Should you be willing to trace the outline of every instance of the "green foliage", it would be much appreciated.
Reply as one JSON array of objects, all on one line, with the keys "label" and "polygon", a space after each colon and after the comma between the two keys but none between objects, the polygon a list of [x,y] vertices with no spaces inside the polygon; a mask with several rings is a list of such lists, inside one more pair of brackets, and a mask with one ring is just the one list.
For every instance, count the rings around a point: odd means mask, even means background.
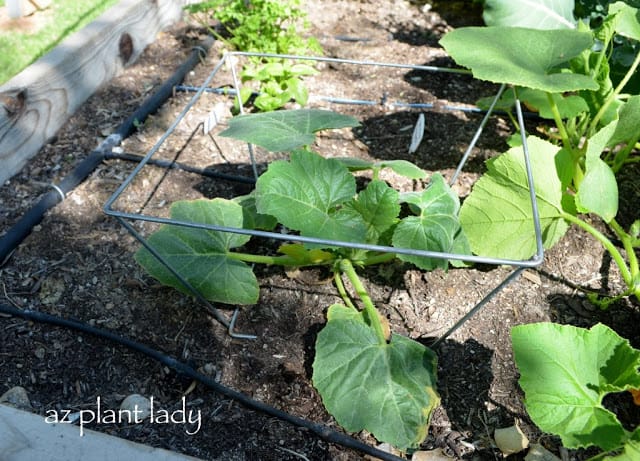
[{"label": "green foliage", "polygon": [[525,27],[537,29],[557,29],[572,28],[575,23],[573,16],[574,0],[538,0],[533,2],[529,0],[485,0],[483,18],[486,24],[490,26],[510,26]]},{"label": "green foliage", "polygon": [[[241,51],[274,54],[301,55],[317,54],[322,52],[319,42],[312,38],[301,37],[299,29],[307,29],[306,15],[300,7],[300,0],[214,0],[189,5],[184,8],[191,13],[217,37],[226,42],[229,48]],[[241,77],[243,82],[257,82],[257,89],[247,85],[241,91],[241,101],[247,104],[255,89],[259,94],[253,103],[258,110],[269,111],[282,107],[292,99],[304,106],[308,97],[307,90],[302,81],[302,77],[316,73],[312,67],[304,64],[296,64],[284,59],[270,58],[255,58],[242,68]],[[211,17],[221,24],[223,31],[219,32],[209,25]]]},{"label": "green foliage", "polygon": [[[464,201],[460,214],[460,221],[474,253],[487,256],[516,259],[527,259],[535,254],[536,248],[531,201],[527,179],[522,148],[517,146],[504,154],[487,162],[488,172],[479,179],[474,186],[473,193]],[[563,195],[560,179],[548,171],[554,171],[556,155],[560,148],[540,138],[530,136],[527,141],[531,153],[533,174],[536,181],[535,187],[545,247],[549,248],[559,240],[568,228],[563,219]]]},{"label": "green foliage", "polygon": [[[539,30],[516,27],[501,27],[467,27],[454,30],[445,35],[440,42],[450,55],[461,65],[472,69],[475,78],[500,83],[507,83],[554,93],[558,93],[583,89],[598,89],[597,85],[590,76],[568,73],[560,70],[568,68],[568,62],[593,44],[592,34],[569,29]],[[470,47],[468,43],[475,43],[474,47]]]},{"label": "green foliage", "polygon": [[[627,163],[640,161],[637,148],[640,137],[640,96],[623,93],[640,63],[640,51],[631,60],[616,87],[611,78],[611,50],[617,38],[640,40],[640,12],[625,2],[610,3],[607,16],[593,29],[579,22],[574,30],[565,28],[545,30],[551,20],[558,27],[568,18],[567,7],[570,2],[538,1],[541,10],[531,13],[524,8],[525,1],[503,2],[487,2],[487,12],[497,26],[456,29],[442,38],[441,43],[458,64],[469,67],[477,78],[515,86],[513,94],[503,96],[497,106],[509,111],[515,100],[514,94],[530,108],[554,123],[555,128],[545,128],[550,142],[531,139],[532,162],[545,246],[554,245],[566,230],[567,222],[574,223],[597,238],[609,252],[619,268],[627,288],[615,298],[602,300],[592,297],[604,307],[621,296],[634,295],[640,298],[640,269],[636,253],[638,242],[631,229],[625,231],[616,221],[618,210],[618,186],[615,174]],[[513,176],[514,161],[522,161],[522,154],[512,150],[489,162],[487,175],[476,184],[461,210],[460,220],[474,252],[518,259],[530,256],[535,248],[534,234],[525,224],[533,219],[522,174]],[[627,260],[608,238],[580,217],[578,213],[597,215],[607,224],[624,247]],[[529,16],[537,18],[529,23],[524,22]],[[520,128],[511,114],[516,129]]]},{"label": "green foliage", "polygon": [[[171,266],[207,299],[230,304],[257,303],[258,285],[248,263],[301,267],[322,265],[330,268],[344,304],[329,307],[327,324],[317,338],[313,381],[330,413],[349,431],[368,430],[381,440],[403,449],[419,446],[426,436],[431,414],[440,401],[436,389],[436,355],[418,342],[390,333],[388,324],[373,304],[355,269],[369,265],[386,263],[398,258],[424,269],[449,268],[446,260],[350,248],[333,245],[290,243],[281,245],[276,256],[242,253],[239,247],[248,242],[249,236],[227,232],[250,228],[272,229],[278,224],[305,237],[445,252],[470,252],[469,245],[458,221],[459,201],[440,174],[434,174],[424,191],[401,193],[377,177],[381,169],[389,168],[410,178],[423,179],[427,173],[407,161],[372,161],[326,158],[308,149],[317,130],[355,126],[356,119],[320,110],[283,111],[235,117],[223,134],[277,151],[291,151],[289,159],[273,162],[259,178],[252,194],[231,200],[216,199],[174,203],[171,218],[194,223],[214,225],[225,229],[207,230],[165,224],[146,240]],[[149,273],[163,283],[186,292],[178,278],[143,248],[135,258]],[[358,188],[353,171],[371,171],[371,179],[363,188]],[[343,275],[348,278],[363,309],[356,308],[342,281]]]},{"label": "green foliage", "polygon": [[320,130],[359,126],[359,122],[355,118],[325,110],[312,109],[308,110],[285,110],[269,113],[242,115],[232,118],[227,129],[220,133],[221,136],[234,138],[261,146],[270,151],[275,152],[291,151],[306,146],[311,145],[315,138],[315,133]]},{"label": "green foliage", "polygon": [[393,335],[388,343],[379,341],[361,313],[341,305],[334,305],[329,308],[327,326],[319,333],[316,345],[316,355],[313,366],[313,383],[322,396],[326,408],[346,430],[353,432],[367,430],[380,440],[393,440],[396,447],[402,449],[416,447],[425,438],[431,414],[441,401],[434,390],[437,358],[433,352],[421,344],[399,335]]},{"label": "green foliage", "polygon": [[[206,298],[212,301],[231,304],[255,304],[258,298],[258,283],[251,269],[246,263],[233,259],[230,250],[243,245],[249,240],[249,236],[186,227],[166,225],[149,237],[148,242],[167,262],[175,270]],[[243,227],[243,210],[241,206],[231,201],[219,199],[209,200],[185,201],[175,202],[171,208],[171,219],[201,224],[210,224],[229,227]],[[140,264],[154,277],[164,284],[175,288],[188,294],[188,290],[173,273],[172,273],[144,247],[136,253],[136,261]]]},{"label": "green foliage", "polygon": [[629,342],[604,325],[598,324],[588,330],[576,327],[549,323],[540,323],[513,327],[512,335],[515,360],[521,375],[519,383],[525,393],[525,405],[533,421],[544,431],[560,436],[564,445],[569,448],[596,446],[608,452],[625,448],[621,456],[606,459],[635,459],[632,454],[637,452],[640,439],[640,427],[631,432],[625,430],[615,414],[603,405],[603,399],[607,394],[631,390],[640,389],[640,352],[630,346]]}]

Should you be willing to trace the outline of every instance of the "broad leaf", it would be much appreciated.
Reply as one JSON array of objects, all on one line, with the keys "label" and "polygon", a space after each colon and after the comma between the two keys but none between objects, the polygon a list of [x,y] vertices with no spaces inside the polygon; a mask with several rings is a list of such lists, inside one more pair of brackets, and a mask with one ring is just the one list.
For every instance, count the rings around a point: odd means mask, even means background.
[{"label": "broad leaf", "polygon": [[606,461],[637,461],[640,457],[640,428],[636,428],[630,439],[625,444],[622,451],[623,452],[616,456],[607,456],[603,459]]},{"label": "broad leaf", "polygon": [[[543,118],[548,119],[554,119],[546,92],[527,88],[518,88],[518,97],[529,109],[538,111],[539,115]],[[587,103],[582,97],[575,95],[565,95],[554,93],[552,97],[557,107],[562,119],[571,118],[589,110]],[[495,106],[495,110],[512,110],[515,104],[515,98],[512,91],[506,91],[501,97]],[[493,101],[495,97],[487,97],[479,99],[476,103],[481,109],[488,109]],[[521,135],[516,134],[517,138]]]},{"label": "broad leaf", "polygon": [[319,333],[316,344],[316,354],[313,366],[313,383],[321,395],[326,408],[347,431],[356,432],[364,429],[370,432],[379,440],[384,441],[400,449],[405,449],[418,446],[426,437],[431,414],[440,402],[435,389],[437,367],[435,354],[420,343],[399,335],[392,335],[389,343],[380,344],[374,330],[362,320],[362,314],[342,306],[332,306],[328,314],[329,320],[324,329]]},{"label": "broad leaf", "polygon": [[[460,212],[460,222],[474,253],[485,256],[513,259],[525,259],[535,255],[536,249],[533,216],[522,148],[518,146],[487,162],[488,171],[475,184],[471,193],[463,203]],[[528,140],[534,182],[542,230],[544,247],[548,248],[555,244],[566,231],[568,226],[562,217],[563,210],[562,205],[563,191],[560,180],[555,173],[554,159],[559,147],[531,135]]]},{"label": "broad leaf", "polygon": [[[465,241],[464,236],[460,231],[460,226],[457,215],[459,208],[459,199],[446,183],[440,174],[433,174],[429,187],[421,193],[415,193],[403,194],[403,200],[419,208],[419,216],[410,216],[403,219],[396,228],[393,235],[393,247],[452,253],[457,249],[465,249]],[[431,270],[437,268],[447,269],[448,260],[402,254],[398,254],[398,258],[411,263],[424,270]],[[460,240],[456,244],[456,238]]]},{"label": "broad leaf", "polygon": [[388,186],[385,182],[378,180],[374,180],[368,184],[366,188],[358,194],[358,197],[347,203],[346,207],[352,209],[356,212],[361,215],[367,227],[366,237],[366,242],[375,244],[378,243],[379,237],[396,223],[400,212],[399,195],[396,190]]},{"label": "broad leaf", "polygon": [[628,342],[606,326],[598,324],[588,330],[572,326],[547,323],[540,323],[513,327],[512,335],[515,360],[521,375],[519,383],[525,393],[525,404],[531,418],[541,430],[559,435],[567,448],[577,448],[595,445],[605,450],[610,450],[621,446],[630,437],[614,414],[602,405],[603,395],[640,387],[640,351],[631,348]]},{"label": "broad leaf", "polygon": [[611,147],[621,143],[627,143],[639,136],[640,118],[640,95],[634,95],[629,98],[619,110],[619,119],[614,133],[607,143]]},{"label": "broad leaf", "polygon": [[596,90],[600,87],[591,77],[567,72],[559,72],[560,67],[592,45],[593,41],[591,33],[566,29],[550,30],[539,30],[515,27],[465,27],[448,32],[439,42],[459,65],[471,69],[476,78],[497,83],[507,83],[555,93],[574,91],[584,89]]},{"label": "broad leaf", "polygon": [[570,0],[485,0],[484,5],[483,19],[488,26],[501,26],[524,27],[539,29],[562,29],[575,27],[575,21],[573,17],[574,1]]},{"label": "broad leaf", "polygon": [[423,179],[427,176],[425,171],[414,164],[408,161],[404,160],[390,160],[386,161],[382,161],[377,164],[382,168],[389,168],[399,175],[406,177],[410,179]]},{"label": "broad leaf", "polygon": [[274,229],[277,225],[277,220],[272,216],[260,214],[257,211],[255,203],[255,190],[250,193],[250,194],[242,196],[236,197],[232,200],[242,206],[243,214],[243,220],[244,228],[265,230],[269,231]]},{"label": "broad leaf", "polygon": [[267,170],[258,180],[256,186],[256,204],[258,213],[275,216],[279,222],[287,227],[301,232],[305,236],[355,242],[364,242],[367,228],[362,217],[351,210],[340,206],[356,195],[356,182],[352,174],[337,160],[324,158],[317,154],[307,151],[297,151],[292,154],[290,161],[281,160],[272,163]]},{"label": "broad leaf", "polygon": [[[146,240],[170,265],[204,297],[211,301],[232,304],[255,304],[258,298],[259,290],[258,284],[251,268],[244,263],[229,257],[230,249],[241,246],[249,240],[249,236],[223,232],[211,231],[175,225],[164,225]],[[239,228],[243,228],[243,211],[241,206],[231,201],[220,199],[211,200],[181,201],[173,203],[171,209],[171,218],[182,221]],[[148,273],[164,284],[175,288],[187,294],[192,294],[170,271],[143,246],[135,255],[136,261],[143,266]]]},{"label": "broad leaf", "polygon": [[635,40],[640,40],[640,9],[635,8],[624,2],[619,1],[610,5],[609,6],[609,14],[616,13],[618,16],[616,23],[616,33]]},{"label": "broad leaf", "polygon": [[576,197],[576,205],[579,212],[586,213],[595,213],[608,223],[616,216],[618,209],[618,188],[616,179],[612,169],[599,157],[609,142],[616,128],[617,122],[612,122],[589,139],[586,154],[586,168],[585,175],[580,184]]},{"label": "broad leaf", "polygon": [[229,127],[219,135],[234,138],[258,145],[272,152],[291,151],[313,143],[315,139],[315,133],[320,130],[359,126],[358,120],[350,116],[340,114],[330,111],[314,109],[302,109],[298,110],[286,110],[237,116],[229,120]]}]

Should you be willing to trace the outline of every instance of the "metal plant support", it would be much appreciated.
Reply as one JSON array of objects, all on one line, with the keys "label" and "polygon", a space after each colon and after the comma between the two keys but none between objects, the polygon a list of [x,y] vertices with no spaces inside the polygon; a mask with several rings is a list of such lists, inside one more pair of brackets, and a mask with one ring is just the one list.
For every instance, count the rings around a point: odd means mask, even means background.
[{"label": "metal plant support", "polygon": [[[512,266],[514,270],[448,330],[434,342],[434,347],[441,343],[484,306],[500,291],[519,276],[525,269],[537,266],[542,262],[544,254],[540,221],[525,132],[521,134],[533,219],[530,225],[535,233],[537,251],[534,256],[525,260],[515,260],[460,254],[437,252],[413,248],[401,248],[308,237],[282,233],[212,225],[183,221],[156,216],[147,213],[118,210],[114,205],[145,167],[156,165],[167,166],[166,161],[154,158],[167,139],[205,93],[213,93],[229,98],[236,98],[242,113],[243,109],[239,96],[240,83],[236,69],[238,60],[250,57],[276,58],[353,66],[375,67],[450,74],[453,78],[461,74],[470,75],[467,70],[428,66],[424,66],[318,57],[232,52],[224,55],[199,87],[178,86],[175,91],[193,92],[193,96],[163,134],[104,205],[104,213],[115,218],[172,273],[202,304],[211,315],[228,329],[230,335],[236,338],[252,339],[256,336],[238,333],[234,331],[238,310],[229,319],[207,300],[192,286],[148,243],[143,235],[133,226],[132,222],[140,221],[249,235],[257,237],[306,243],[317,243],[325,245],[420,256],[449,260],[453,259],[474,263]],[[485,113],[450,181],[450,186],[455,183],[492,113],[496,103],[505,89],[503,84],[488,110],[451,105],[440,105],[439,109]],[[366,105],[377,105],[381,104],[398,109],[410,109],[429,110],[435,107],[430,103],[392,102],[384,94],[379,101],[331,97],[315,97],[328,103]],[[252,170],[252,176],[235,176],[216,172],[207,168],[207,176],[220,178],[221,180],[254,183],[258,176],[254,148],[248,144],[248,161]],[[224,66],[230,66],[233,83],[233,88],[210,85]],[[524,127],[524,119],[520,104],[516,100],[516,115],[520,127]],[[179,168],[194,172],[202,170],[180,164]],[[170,162],[170,167],[177,167]]]}]

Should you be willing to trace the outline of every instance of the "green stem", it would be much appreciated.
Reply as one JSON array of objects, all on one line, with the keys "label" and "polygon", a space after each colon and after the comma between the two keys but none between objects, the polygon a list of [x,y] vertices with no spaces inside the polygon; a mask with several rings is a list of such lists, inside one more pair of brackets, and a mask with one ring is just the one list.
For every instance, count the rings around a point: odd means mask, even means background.
[{"label": "green stem", "polygon": [[340,262],[339,268],[346,274],[353,286],[356,292],[362,301],[365,314],[369,321],[370,325],[375,332],[380,344],[383,345],[387,342],[380,319],[379,314],[367,292],[356,272],[350,260],[346,259],[342,259]]},{"label": "green stem", "polygon": [[636,56],[632,64],[624,77],[620,82],[614,90],[612,94],[610,94],[605,102],[601,107],[589,126],[589,133],[594,133],[600,121],[606,112],[611,103],[613,102],[633,75],[636,69],[640,63],[640,51]]},{"label": "green stem", "polygon": [[608,224],[613,230],[622,242],[628,258],[631,278],[635,281],[638,277],[639,271],[639,266],[638,261],[633,244],[633,240],[631,236],[619,225],[615,219],[612,219]]},{"label": "green stem", "polygon": [[259,255],[247,253],[233,252],[226,253],[226,257],[233,260],[237,260],[249,263],[297,267],[328,265],[333,264],[335,261],[331,259],[320,261],[322,262],[305,262],[300,260],[300,259],[285,255],[279,256],[275,256]]},{"label": "green stem", "polygon": [[363,260],[364,261],[358,262],[364,266],[375,265],[390,262],[396,258],[396,253],[383,253],[381,254],[376,254],[368,257]]},{"label": "green stem", "polygon": [[627,286],[633,286],[633,279],[630,271],[626,264],[624,259],[619,251],[608,238],[592,226],[586,222],[577,217],[565,212],[562,212],[562,218],[576,225],[590,234],[600,242],[610,254],[619,268],[624,281]]},{"label": "green stem", "polygon": [[551,93],[547,92],[546,95],[557,127],[563,143],[564,147],[571,150],[571,145],[569,137],[565,127],[562,120],[559,110]]},{"label": "green stem", "polygon": [[621,167],[625,164],[631,152],[640,138],[640,133],[630,139],[626,146],[619,151],[614,157],[613,162],[612,169],[614,173],[617,173]]},{"label": "green stem", "polygon": [[346,306],[355,310],[357,310],[351,301],[347,293],[341,278],[341,273],[338,271],[334,271],[334,281],[339,293],[343,300]]}]

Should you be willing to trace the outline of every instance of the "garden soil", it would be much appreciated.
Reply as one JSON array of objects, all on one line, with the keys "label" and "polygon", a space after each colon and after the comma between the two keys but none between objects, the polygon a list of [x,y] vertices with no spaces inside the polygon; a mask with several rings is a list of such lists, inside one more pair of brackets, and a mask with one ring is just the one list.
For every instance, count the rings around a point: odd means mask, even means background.
[{"label": "garden soil", "polygon": [[[327,306],[340,300],[325,272],[256,266],[260,287],[259,304],[241,308],[235,331],[256,336],[254,340],[233,338],[194,298],[157,284],[133,260],[140,243],[120,223],[103,212],[103,205],[137,165],[123,160],[107,160],[46,217],[0,268],[0,302],[86,322],[148,345],[193,366],[223,384],[294,415],[341,430],[325,409],[310,380],[315,338],[324,323]],[[328,442],[280,420],[250,410],[129,349],[76,331],[5,317],[0,318],[0,394],[17,385],[27,389],[29,410],[44,416],[51,411],[95,409],[98,397],[105,408],[117,409],[126,395],[143,394],[171,412],[185,404],[202,415],[201,428],[178,424],[91,424],[88,428],[209,460],[360,460],[363,454]],[[539,432],[526,415],[511,348],[510,329],[515,325],[546,320],[586,327],[602,321],[640,347],[639,303],[625,299],[603,312],[586,301],[584,289],[617,294],[623,287],[618,273],[594,238],[572,228],[535,269],[528,269],[438,347],[438,390],[441,400],[422,450],[442,449],[451,458],[490,460],[503,458],[492,438],[495,429],[518,424],[532,443],[539,443],[564,459],[585,459],[587,451],[564,451],[556,437]],[[348,64],[319,63],[319,74],[308,79],[312,105],[357,116],[361,127],[321,133],[314,148],[328,156],[411,160],[426,170],[451,176],[482,117],[468,110],[478,98],[493,95],[497,88],[464,75]],[[94,95],[20,173],[0,188],[0,233],[8,229],[108,135],[177,68],[203,36],[197,26],[184,21],[160,35],[136,63]],[[306,1],[313,36],[320,41],[328,57],[435,66],[454,66],[438,44],[439,37],[456,26],[481,24],[479,12],[454,1],[428,5],[396,1]],[[393,264],[363,272],[365,284],[394,331],[430,345],[514,270],[510,267],[480,266],[425,273],[407,265]],[[205,94],[160,148],[157,157],[238,176],[251,176],[252,168],[245,148],[217,135],[218,127],[205,136],[201,124],[215,108],[223,128],[233,102],[225,95]],[[240,196],[251,190],[248,185],[145,165],[114,205],[114,209],[165,218],[172,202],[185,199]],[[493,116],[454,187],[463,199],[489,159],[505,150],[511,126],[507,117]],[[178,91],[156,115],[151,116],[121,147],[125,153],[146,155],[193,95]],[[640,195],[637,182],[627,181],[620,196],[624,221],[637,220]],[[224,46],[219,42],[187,78],[188,85],[201,85],[219,60]],[[627,395],[607,401],[629,427],[639,424],[640,414]],[[424,139],[415,153],[409,153],[412,131],[421,110],[426,120]],[[258,253],[275,254],[278,241],[255,238],[248,246]],[[419,190],[424,184],[387,174],[384,179],[404,190]],[[334,105],[316,96],[365,100],[372,104]],[[225,65],[212,85],[227,88],[234,80]],[[144,237],[158,227],[135,218],[130,225]],[[256,168],[261,172],[276,155],[255,151]],[[392,102],[432,103],[429,110],[400,108]],[[379,444],[370,433],[351,434],[372,447]],[[219,306],[227,319],[234,311]],[[533,119],[528,131],[540,129]]]}]

